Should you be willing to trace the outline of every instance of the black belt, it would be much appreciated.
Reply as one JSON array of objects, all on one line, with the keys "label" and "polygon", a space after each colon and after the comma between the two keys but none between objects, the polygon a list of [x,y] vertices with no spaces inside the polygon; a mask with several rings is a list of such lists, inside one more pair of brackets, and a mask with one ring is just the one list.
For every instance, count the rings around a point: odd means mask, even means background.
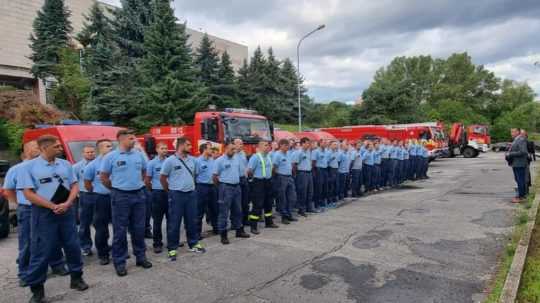
[{"label": "black belt", "polygon": [[195,185],[200,186],[206,186],[207,187],[214,186],[214,184],[202,183],[198,183]]},{"label": "black belt", "polygon": [[145,187],[138,188],[140,189],[132,190],[123,190],[112,187],[114,188],[111,189],[125,193],[136,193],[142,190]]},{"label": "black belt", "polygon": [[299,170],[297,170],[297,173],[307,173],[305,174],[310,173],[311,173],[311,171]]},{"label": "black belt", "polygon": [[226,183],[224,182],[220,182],[220,184],[228,186],[235,187],[240,185],[239,183],[235,184]]},{"label": "black belt", "polygon": [[165,192],[165,190],[161,189],[152,189],[152,192],[155,192],[153,191],[158,192]]},{"label": "black belt", "polygon": [[277,176],[286,177],[292,177],[292,175],[278,174],[277,175]]},{"label": "black belt", "polygon": [[84,192],[85,194],[92,195],[98,195],[107,196],[111,194],[105,194],[93,192]]}]

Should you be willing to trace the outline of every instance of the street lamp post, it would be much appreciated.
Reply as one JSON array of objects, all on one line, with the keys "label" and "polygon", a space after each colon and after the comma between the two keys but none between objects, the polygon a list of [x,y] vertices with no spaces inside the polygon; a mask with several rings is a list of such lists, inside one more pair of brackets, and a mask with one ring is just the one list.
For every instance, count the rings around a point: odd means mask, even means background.
[{"label": "street lamp post", "polygon": [[323,25],[320,25],[315,29],[303,36],[299,41],[297,47],[297,66],[298,80],[297,84],[298,102],[298,124],[299,132],[303,131],[302,130],[302,121],[301,100],[301,87],[300,60],[300,46],[304,39],[316,32],[325,28],[325,24],[321,24]]}]

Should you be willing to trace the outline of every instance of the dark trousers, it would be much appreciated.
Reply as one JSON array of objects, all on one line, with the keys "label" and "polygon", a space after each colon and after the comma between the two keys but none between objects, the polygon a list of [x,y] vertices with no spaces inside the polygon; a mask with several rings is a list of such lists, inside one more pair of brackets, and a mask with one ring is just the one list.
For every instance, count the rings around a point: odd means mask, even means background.
[{"label": "dark trousers", "polygon": [[131,238],[132,248],[137,262],[141,262],[147,259],[145,253],[146,247],[144,238],[145,234],[146,202],[146,196],[143,190],[125,191],[114,189],[111,192],[111,202],[113,231],[112,256],[115,267],[121,266],[125,266],[126,260],[128,254],[127,239],[127,233],[129,228]]},{"label": "dark trousers", "polygon": [[110,195],[106,195],[94,193],[87,193],[85,196],[85,200],[91,200],[94,207],[94,216],[93,223],[95,230],[95,244],[98,255],[98,257],[103,258],[109,258],[111,248],[108,243],[110,235],[109,232],[109,225],[111,222],[111,204]]},{"label": "dark trousers", "polygon": [[526,194],[526,167],[513,167],[514,178],[518,188],[518,198],[525,198]]},{"label": "dark trousers", "polygon": [[425,158],[419,156],[418,158],[417,156],[416,174],[416,178],[423,178],[424,164],[424,163],[423,159]]},{"label": "dark trousers", "polygon": [[364,164],[362,171],[363,171],[363,179],[365,187],[365,192],[373,190],[373,169],[374,171],[373,165],[370,165]]},{"label": "dark trousers", "polygon": [[390,182],[389,183],[390,170],[391,164],[391,160],[389,159],[382,159],[381,164],[381,181],[380,183],[382,187],[388,186]]},{"label": "dark trousers", "polygon": [[337,188],[338,199],[341,200],[348,196],[348,190],[347,181],[349,177],[349,173],[338,173]]},{"label": "dark trousers", "polygon": [[291,217],[293,208],[296,206],[296,201],[297,201],[295,184],[294,180],[292,176],[282,175],[277,175],[276,179],[278,190],[278,196],[279,210],[282,217]]},{"label": "dark trousers", "polygon": [[169,198],[168,193],[163,190],[154,189],[151,191],[152,207],[153,236],[153,248],[163,247],[163,236],[162,227],[163,219],[166,218],[168,226],[169,222],[168,210],[169,206]]},{"label": "dark trousers", "polygon": [[415,173],[416,169],[415,168],[417,164],[417,157],[412,155],[411,155],[409,159],[409,177],[412,181],[413,180],[417,177],[415,177]]},{"label": "dark trousers", "polygon": [[357,197],[362,195],[362,169],[353,169],[351,175],[352,173],[352,179],[351,183],[352,195],[353,197]]},{"label": "dark trousers", "polygon": [[209,219],[214,230],[217,230],[218,225],[217,224],[218,211],[217,200],[217,195],[216,186],[212,184],[204,184],[198,183],[196,188],[197,192],[198,210],[197,226],[199,235],[202,232],[203,218],[205,215],[207,220]]},{"label": "dark trousers", "polygon": [[251,184],[251,189],[253,205],[252,209],[249,216],[250,221],[258,221],[263,215],[264,210],[264,217],[272,217],[272,203],[273,183],[271,179],[260,179],[254,178]]},{"label": "dark trousers", "polygon": [[145,231],[147,232],[151,232],[152,230],[150,220],[152,216],[152,203],[151,192],[146,189],[146,187],[142,189],[144,191],[145,197],[146,208],[145,217]]},{"label": "dark trousers", "polygon": [[169,194],[168,221],[167,222],[167,250],[175,250],[179,247],[180,239],[180,232],[182,221],[183,219],[187,242],[190,248],[197,244],[200,238],[200,234],[198,233],[197,222],[198,209],[197,202],[197,196],[195,191],[184,192],[170,189]]},{"label": "dark trousers", "polygon": [[374,170],[374,179],[373,184],[374,182],[374,188],[379,189],[382,187],[382,171],[381,164],[375,164],[373,168]]},{"label": "dark trousers", "polygon": [[315,196],[314,200],[316,208],[325,207],[327,203],[328,193],[328,168],[317,168],[314,177],[315,178],[314,185],[315,191],[314,189]]},{"label": "dark trousers", "polygon": [[328,181],[327,179],[328,187],[328,201],[333,203],[337,202],[337,174],[337,168],[328,168]]},{"label": "dark trousers", "polygon": [[297,204],[298,210],[302,212],[305,211],[312,211],[314,207],[312,200],[313,198],[313,180],[312,173],[307,171],[297,171],[296,180]]},{"label": "dark trousers", "polygon": [[248,222],[249,211],[250,209],[249,204],[250,200],[249,185],[246,177],[241,177],[240,179],[241,193],[241,198],[242,216],[242,220],[243,224],[247,224]]},{"label": "dark trousers", "polygon": [[230,216],[231,226],[232,229],[237,230],[242,227],[242,219],[241,196],[241,189],[240,185],[232,185],[220,183],[218,187],[218,199],[217,203],[218,207],[218,231],[223,232],[227,231],[228,220]]},{"label": "dark trousers", "polygon": [[[30,261],[31,251],[31,226],[32,222],[31,220],[32,206],[19,204],[17,207],[17,220],[18,242],[18,256],[17,260],[18,266],[18,276],[23,281]],[[56,268],[65,265],[63,253],[60,246],[54,251],[49,264],[51,268]]]},{"label": "dark trousers", "polygon": [[91,232],[90,228],[94,218],[95,200],[91,197],[91,193],[84,192],[80,192],[79,197],[79,215],[80,221],[78,233],[80,241],[81,249],[85,251],[91,250],[93,243],[91,237]]},{"label": "dark trousers", "polygon": [[399,160],[395,159],[390,159],[390,167],[389,171],[390,175],[389,176],[390,186],[397,186],[398,184],[398,165]]},{"label": "dark trousers", "polygon": [[33,286],[42,284],[46,281],[47,271],[50,261],[54,259],[58,254],[58,250],[62,247],[65,253],[66,263],[71,274],[82,274],[82,269],[83,265],[79,239],[77,234],[75,210],[72,208],[62,215],[56,215],[51,210],[37,206],[33,206],[31,212],[31,248],[30,261],[24,279],[29,286]]}]

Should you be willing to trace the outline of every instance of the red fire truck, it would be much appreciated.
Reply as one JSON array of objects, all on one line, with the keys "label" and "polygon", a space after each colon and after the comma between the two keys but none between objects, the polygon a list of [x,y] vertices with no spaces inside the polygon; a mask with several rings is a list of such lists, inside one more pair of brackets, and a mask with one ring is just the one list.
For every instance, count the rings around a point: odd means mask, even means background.
[{"label": "red fire truck", "polygon": [[304,137],[308,137],[311,141],[315,141],[317,142],[321,140],[327,140],[325,141],[335,140],[336,138],[331,134],[327,132],[321,131],[304,131],[302,132],[295,132],[294,134],[300,139]]},{"label": "red fire truck", "polygon": [[176,139],[183,136],[189,138],[193,146],[192,155],[199,155],[199,146],[204,143],[209,143],[218,148],[222,153],[223,149],[223,143],[234,138],[240,138],[244,141],[245,153],[249,155],[255,152],[256,143],[260,140],[273,140],[273,130],[272,125],[267,118],[252,110],[228,108],[221,112],[216,111],[198,112],[195,114],[194,123],[190,125],[176,126],[160,126],[152,127],[148,133],[138,137],[147,154],[151,155],[155,153],[155,145],[159,142],[165,142],[171,154],[175,151]]},{"label": "red fire truck", "polygon": [[454,123],[451,128],[448,143],[449,141],[449,149],[451,157],[461,154],[466,158],[473,158],[478,156],[480,152],[486,152],[489,150],[489,146],[491,142],[490,136],[488,134],[488,126],[475,124],[466,127],[461,123]]}]

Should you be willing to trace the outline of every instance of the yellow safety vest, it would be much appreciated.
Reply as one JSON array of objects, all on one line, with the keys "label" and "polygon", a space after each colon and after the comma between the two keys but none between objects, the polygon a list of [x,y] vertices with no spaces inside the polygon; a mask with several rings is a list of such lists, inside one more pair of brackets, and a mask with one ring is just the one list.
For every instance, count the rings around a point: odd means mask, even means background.
[{"label": "yellow safety vest", "polygon": [[[262,174],[263,178],[266,178],[266,163],[264,158],[262,154],[258,152],[257,155],[261,162],[262,168]],[[270,168],[272,166],[272,162],[270,158],[268,158],[270,164]]]}]

